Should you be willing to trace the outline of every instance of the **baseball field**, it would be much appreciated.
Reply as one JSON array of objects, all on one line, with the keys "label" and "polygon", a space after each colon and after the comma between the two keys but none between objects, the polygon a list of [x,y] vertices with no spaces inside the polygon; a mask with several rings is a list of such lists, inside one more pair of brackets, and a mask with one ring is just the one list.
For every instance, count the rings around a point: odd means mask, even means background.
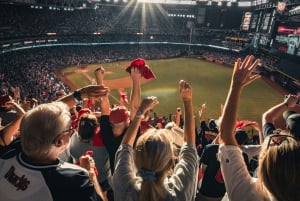
[{"label": "baseball field", "polygon": [[[173,58],[175,59],[152,60],[146,61],[156,75],[156,79],[148,80],[143,79],[142,83],[142,96],[157,96],[160,102],[153,110],[160,116],[167,116],[174,113],[177,107],[182,107],[180,99],[178,95],[178,81],[182,79],[186,80],[192,85],[193,91],[193,96],[194,112],[196,119],[198,116],[198,111],[202,103],[206,103],[207,109],[205,115],[206,119],[213,118],[218,118],[220,115],[220,105],[225,102],[232,72],[232,68],[212,63],[197,59],[185,58]],[[94,81],[93,71],[101,64],[105,69],[105,79],[104,84],[111,88],[110,98],[111,104],[118,103],[119,99],[118,89],[123,88],[128,94],[128,99],[130,94],[131,80],[129,75],[125,70],[131,61],[116,62],[97,64],[85,65],[80,68],[77,66],[73,66],[63,69],[61,72],[66,82],[72,89],[93,83]],[[283,95],[275,88],[268,84],[264,80],[260,79],[245,88],[242,94],[239,110],[239,120],[245,119],[261,123],[261,114],[274,105],[282,101]]]}]

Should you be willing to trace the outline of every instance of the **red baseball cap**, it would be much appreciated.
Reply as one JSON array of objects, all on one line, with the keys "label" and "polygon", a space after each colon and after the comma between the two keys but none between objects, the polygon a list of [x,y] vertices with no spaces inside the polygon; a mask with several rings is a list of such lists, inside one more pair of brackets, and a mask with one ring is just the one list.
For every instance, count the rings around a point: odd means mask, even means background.
[{"label": "red baseball cap", "polygon": [[109,117],[110,122],[113,124],[119,123],[127,120],[129,116],[129,112],[125,106],[115,106],[111,111]]},{"label": "red baseball cap", "polygon": [[93,112],[88,108],[82,108],[78,113],[78,117],[77,115],[78,121],[80,119],[83,114],[90,114]]},{"label": "red baseball cap", "polygon": [[153,72],[149,66],[147,64],[146,66],[145,60],[141,58],[136,58],[138,59],[133,60],[130,65],[130,66],[126,68],[126,71],[129,73],[131,73],[131,67],[135,67],[139,68],[140,71],[142,76],[146,79],[149,79],[156,78],[155,74]]}]

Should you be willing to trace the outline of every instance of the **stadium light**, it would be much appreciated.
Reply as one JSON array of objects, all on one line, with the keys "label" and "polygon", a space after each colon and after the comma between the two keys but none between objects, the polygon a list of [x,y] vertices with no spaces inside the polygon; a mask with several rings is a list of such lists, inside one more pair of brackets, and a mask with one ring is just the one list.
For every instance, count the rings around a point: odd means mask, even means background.
[{"label": "stadium light", "polygon": [[178,0],[137,0],[137,2],[142,3],[153,3],[168,4],[183,4],[192,5],[196,5],[196,1],[190,0],[184,0],[186,1]]},{"label": "stadium light", "polygon": [[251,1],[246,1],[244,2],[238,2],[238,7],[251,7]]}]

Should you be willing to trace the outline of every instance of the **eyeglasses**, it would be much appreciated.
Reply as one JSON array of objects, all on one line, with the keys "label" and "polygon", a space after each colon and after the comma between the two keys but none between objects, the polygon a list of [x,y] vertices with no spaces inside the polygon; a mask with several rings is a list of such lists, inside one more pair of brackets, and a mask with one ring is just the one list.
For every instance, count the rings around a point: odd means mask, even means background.
[{"label": "eyeglasses", "polygon": [[70,138],[75,132],[75,128],[74,128],[71,126],[70,128],[63,131],[60,133],[68,133],[67,136],[68,134]]},{"label": "eyeglasses", "polygon": [[[54,139],[52,143],[55,144],[56,144],[57,139],[62,136],[68,136],[70,139],[71,137],[75,132],[75,128],[74,128],[71,126],[70,128],[63,131],[58,134]],[[68,134],[63,134],[66,133]]]},{"label": "eyeglasses", "polygon": [[291,135],[281,134],[273,134],[269,136],[269,138],[267,146],[267,150],[268,150],[270,146],[277,145],[283,144],[281,143],[284,141],[288,141],[289,137],[291,139],[297,140],[295,141],[300,142],[300,139],[295,137]]}]

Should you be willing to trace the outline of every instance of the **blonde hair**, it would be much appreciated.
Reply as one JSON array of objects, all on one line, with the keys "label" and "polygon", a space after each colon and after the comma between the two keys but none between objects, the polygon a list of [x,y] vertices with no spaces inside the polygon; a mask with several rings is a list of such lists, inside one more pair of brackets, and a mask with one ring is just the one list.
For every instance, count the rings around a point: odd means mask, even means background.
[{"label": "blonde hair", "polygon": [[269,146],[267,150],[269,138],[265,139],[259,158],[258,174],[259,182],[263,194],[266,200],[267,199],[265,191],[266,188],[278,201],[295,201],[300,200],[300,193],[299,188],[300,180],[300,176],[299,172],[300,168],[300,143],[298,142],[292,137],[287,137],[278,144]]},{"label": "blonde hair", "polygon": [[21,140],[22,148],[24,152],[27,156],[37,157],[41,157],[47,154],[55,139],[67,126],[71,124],[69,109],[65,103],[59,102],[52,102],[54,103],[42,104],[32,109],[25,114],[21,122],[20,127]]},{"label": "blonde hair", "polygon": [[170,175],[174,166],[173,156],[174,157],[172,145],[168,137],[168,133],[173,131],[165,129],[149,129],[138,139],[136,147],[135,156],[135,163],[138,171],[140,172],[144,170],[148,171],[153,172],[155,179],[153,180],[149,180],[143,179],[141,186],[141,190],[139,194],[139,201],[164,201],[167,195],[167,191],[164,185],[164,181],[166,177]]}]

